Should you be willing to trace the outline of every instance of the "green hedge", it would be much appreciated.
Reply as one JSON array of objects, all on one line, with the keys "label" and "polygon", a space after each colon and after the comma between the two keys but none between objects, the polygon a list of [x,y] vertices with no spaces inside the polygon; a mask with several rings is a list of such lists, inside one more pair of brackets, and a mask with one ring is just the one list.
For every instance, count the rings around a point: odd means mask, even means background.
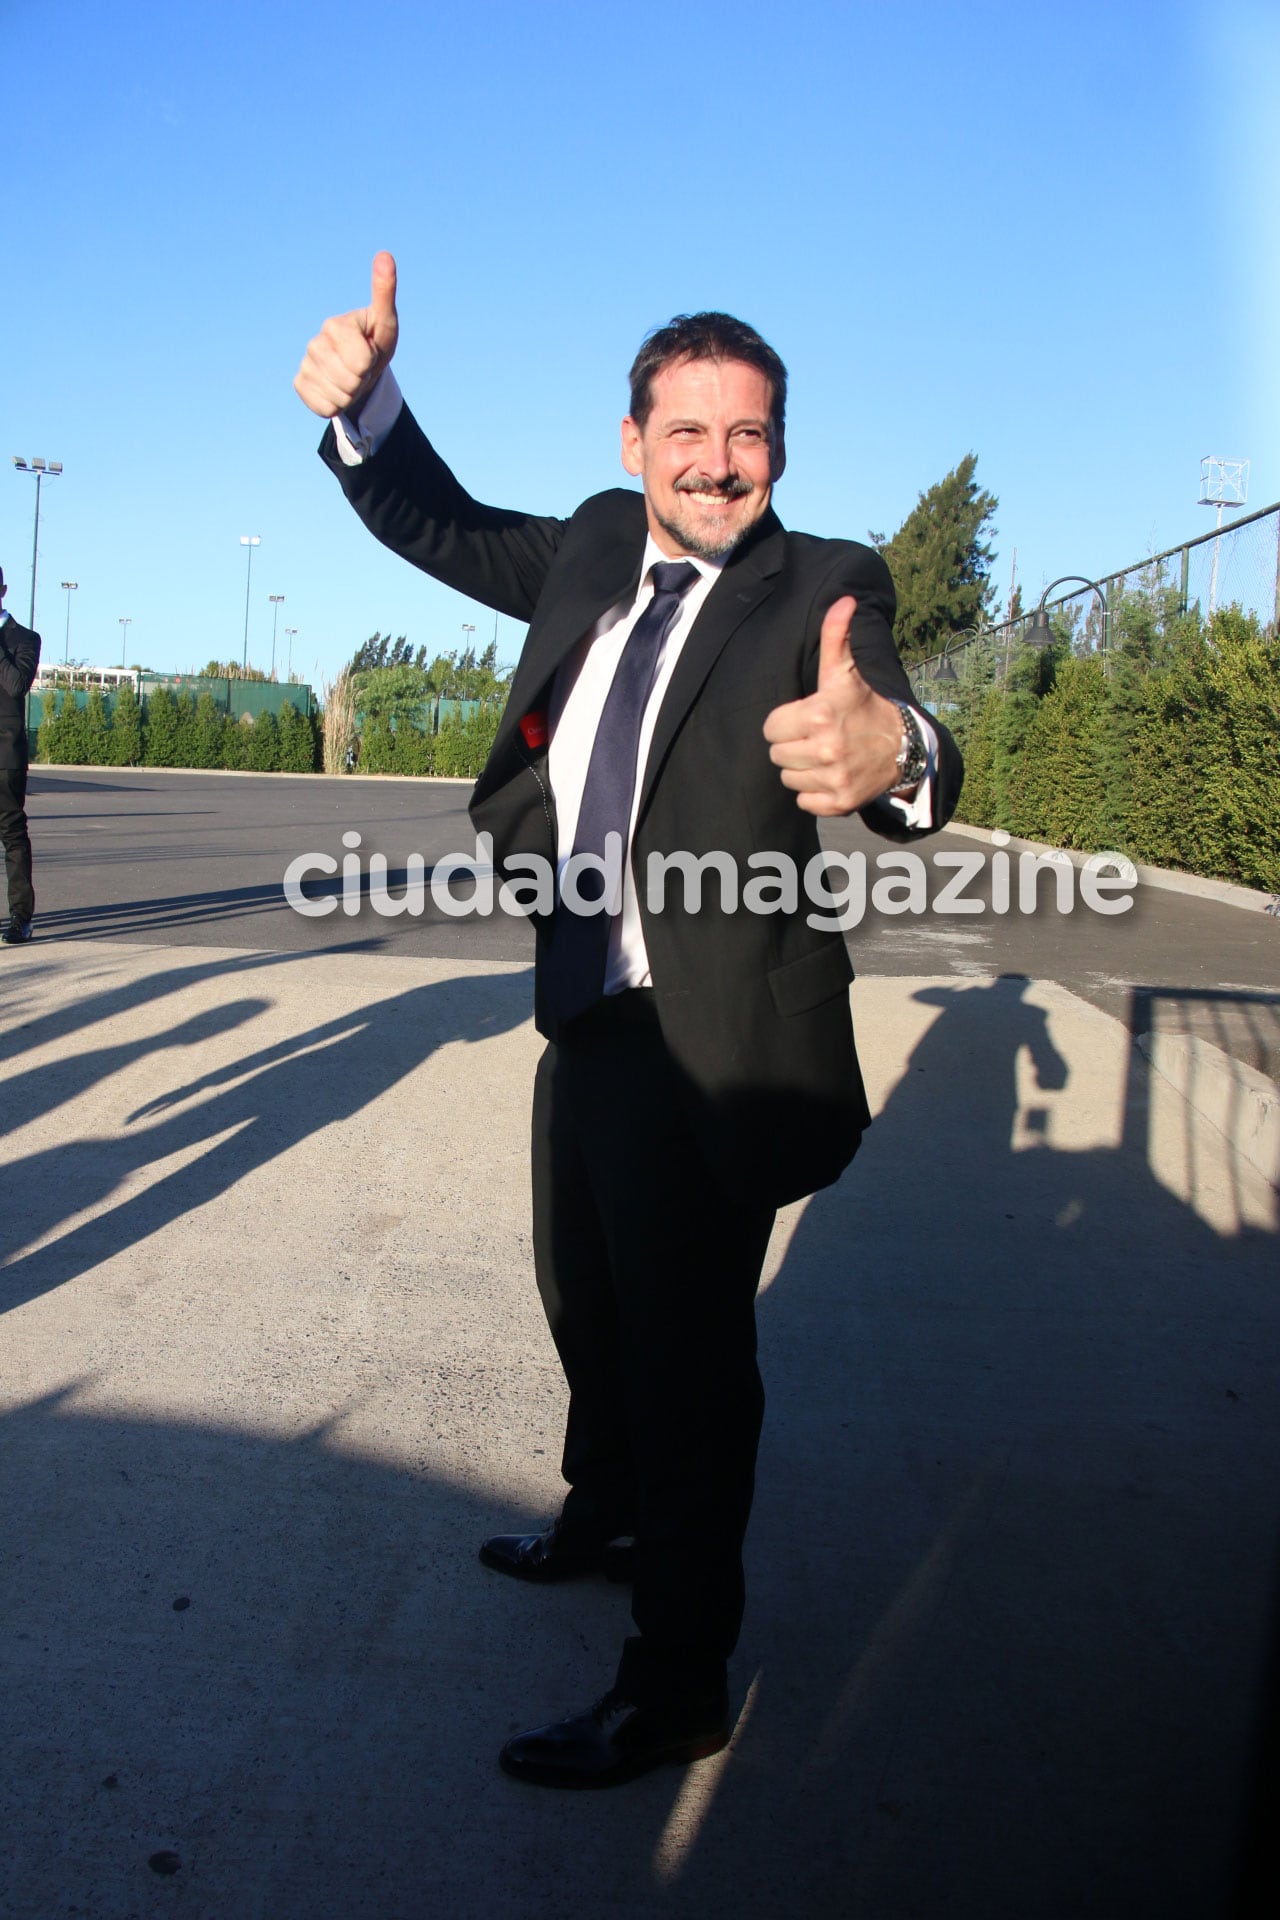
[{"label": "green hedge", "polygon": [[1176,868],[1280,893],[1280,642],[1252,616],[1234,607],[1218,611],[1205,627],[1195,612],[1152,628],[1134,614],[1111,624],[1115,644],[1106,668],[1094,652],[1077,657],[1065,640],[1043,655],[1023,654],[1000,689],[991,684],[992,666],[976,659],[942,714],[957,734],[967,762],[958,818],[1069,849],[1123,851],[1139,862]]},{"label": "green hedge", "polygon": [[[38,733],[37,756],[40,761],[78,764],[310,772],[322,765],[321,716],[305,716],[287,701],[277,716],[269,711],[232,719],[210,692],[174,694],[168,687],[156,686],[141,705],[132,686],[125,682],[109,700],[98,687],[90,690],[86,706],[65,690],[50,697]],[[476,778],[484,767],[496,733],[502,709],[495,702],[469,713],[450,713],[434,735],[404,721],[396,727],[385,714],[366,722],[359,740],[358,763],[361,772]]]},{"label": "green hedge", "polygon": [[405,721],[394,727],[389,716],[381,715],[365,722],[360,738],[358,766],[361,772],[477,778],[483,768],[496,735],[501,709],[494,704],[466,717],[449,716],[434,736]]},{"label": "green hedge", "polygon": [[319,735],[315,721],[286,702],[277,717],[268,710],[251,722],[246,714],[238,722],[227,715],[208,691],[195,700],[185,691],[175,699],[169,688],[157,687],[141,705],[133,688],[125,682],[109,702],[100,687],[91,688],[84,707],[67,690],[55,696],[38,730],[37,756],[40,761],[72,764],[311,772],[319,765]]}]

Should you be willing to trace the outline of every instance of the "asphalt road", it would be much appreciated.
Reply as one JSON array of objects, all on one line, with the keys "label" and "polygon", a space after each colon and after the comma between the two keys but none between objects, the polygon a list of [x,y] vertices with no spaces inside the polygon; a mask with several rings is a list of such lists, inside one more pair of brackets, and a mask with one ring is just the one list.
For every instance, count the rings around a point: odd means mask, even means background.
[{"label": "asphalt road", "polygon": [[[449,917],[426,894],[424,912],[387,918],[367,899],[368,856],[384,855],[392,898],[403,889],[409,857],[420,854],[427,874],[447,854],[475,852],[464,783],[131,770],[34,769],[28,804],[35,850],[39,937],[107,939],[147,945],[212,945],[281,952],[352,950],[475,960],[529,960],[533,951],[529,925],[502,912]],[[916,850],[928,867],[926,912],[887,911],[873,904],[848,936],[856,970],[865,977],[947,973],[972,978],[1012,973],[1057,982],[1141,1032],[1158,1025],[1197,1032],[1256,1069],[1280,1079],[1280,919],[1190,895],[1140,887],[1128,912],[1104,917],[1083,905],[1073,885],[1073,911],[1063,913],[1054,902],[1051,875],[1042,876],[1035,913],[1019,912],[1015,864],[1012,909],[1000,916],[990,910],[990,849],[945,831]],[[325,917],[305,918],[286,904],[281,881],[292,859],[313,852],[341,861],[349,833],[358,833],[364,897],[353,915],[337,904]],[[853,820],[827,833],[830,848],[866,855],[869,894],[902,851]],[[981,857],[981,873],[967,890],[982,911],[943,914],[934,905],[953,873],[934,864],[957,854]],[[342,881],[318,876],[305,884],[309,896],[337,895]]]}]

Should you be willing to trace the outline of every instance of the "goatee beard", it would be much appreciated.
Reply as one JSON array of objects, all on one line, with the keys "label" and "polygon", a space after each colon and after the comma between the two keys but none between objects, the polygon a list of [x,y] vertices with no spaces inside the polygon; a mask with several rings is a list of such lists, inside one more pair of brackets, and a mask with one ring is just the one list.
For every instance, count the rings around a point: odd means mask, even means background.
[{"label": "goatee beard", "polygon": [[[726,559],[750,532],[750,526],[740,524],[716,534],[674,517],[655,515],[660,526],[691,555],[714,562]],[[740,480],[731,480],[722,487],[694,486],[676,487],[677,494],[718,493],[733,499],[741,499],[752,492],[750,485]]]}]

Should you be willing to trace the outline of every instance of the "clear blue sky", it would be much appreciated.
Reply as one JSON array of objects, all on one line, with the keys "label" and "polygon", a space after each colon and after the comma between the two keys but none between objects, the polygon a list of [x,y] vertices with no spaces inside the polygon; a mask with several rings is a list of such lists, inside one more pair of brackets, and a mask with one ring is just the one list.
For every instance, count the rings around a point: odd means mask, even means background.
[{"label": "clear blue sky", "polygon": [[[1005,597],[1013,554],[1027,595],[1061,573],[1099,574],[1209,528],[1196,499],[1201,454],[1252,458],[1251,508],[1280,498],[1280,402],[1277,397],[1280,15],[1252,0],[1212,8],[1179,0],[1004,0],[622,6],[567,0],[375,5],[0,0],[5,110],[1,555],[16,616],[28,611],[34,487],[8,456],[61,458],[66,474],[43,488],[37,615],[48,659],[64,654],[67,578],[80,581],[71,616],[72,657],[119,662],[122,615],[131,616],[129,660],[179,671],[242,652],[246,579],[240,534],[255,533],[249,657],[269,663],[273,592],[305,678],[327,678],[375,627],[439,651],[493,635],[493,617],[394,560],[364,535],[314,454],[319,429],[290,386],[305,343],[327,314],[365,303],[374,250],[391,248],[400,266],[400,380],[417,415],[473,493],[500,504],[558,513],[623,478],[616,453],[627,366],[643,333],[675,312],[713,305],[741,313],[774,342],[791,369],[789,466],[776,503],[789,526],[859,538],[898,526],[919,494],[972,448],[981,482],[998,496],[996,578]],[[514,659],[522,630],[503,620],[499,657]]]}]

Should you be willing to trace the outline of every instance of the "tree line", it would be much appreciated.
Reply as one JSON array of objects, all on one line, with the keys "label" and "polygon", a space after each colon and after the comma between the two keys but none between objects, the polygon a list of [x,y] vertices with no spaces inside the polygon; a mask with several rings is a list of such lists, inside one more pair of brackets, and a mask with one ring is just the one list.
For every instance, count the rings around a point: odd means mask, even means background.
[{"label": "tree line", "polygon": [[58,764],[175,767],[263,771],[312,772],[319,764],[320,739],[317,724],[287,701],[278,712],[231,718],[207,690],[194,699],[185,691],[175,697],[167,687],[155,687],[143,702],[126,680],[108,700],[100,686],[90,688],[86,705],[78,705],[72,692],[64,691],[52,700],[37,734],[37,759]]},{"label": "tree line", "polygon": [[932,705],[957,735],[967,764],[958,818],[1066,849],[1122,851],[1134,859],[1280,893],[1280,639],[1237,605],[1218,611],[1206,622],[1197,606],[1183,613],[1176,591],[1154,582],[1113,601],[1104,654],[1095,616],[1068,609],[1053,615],[1054,643],[1041,653],[1022,645],[1000,684],[990,643],[966,647],[955,687],[934,685]]}]

